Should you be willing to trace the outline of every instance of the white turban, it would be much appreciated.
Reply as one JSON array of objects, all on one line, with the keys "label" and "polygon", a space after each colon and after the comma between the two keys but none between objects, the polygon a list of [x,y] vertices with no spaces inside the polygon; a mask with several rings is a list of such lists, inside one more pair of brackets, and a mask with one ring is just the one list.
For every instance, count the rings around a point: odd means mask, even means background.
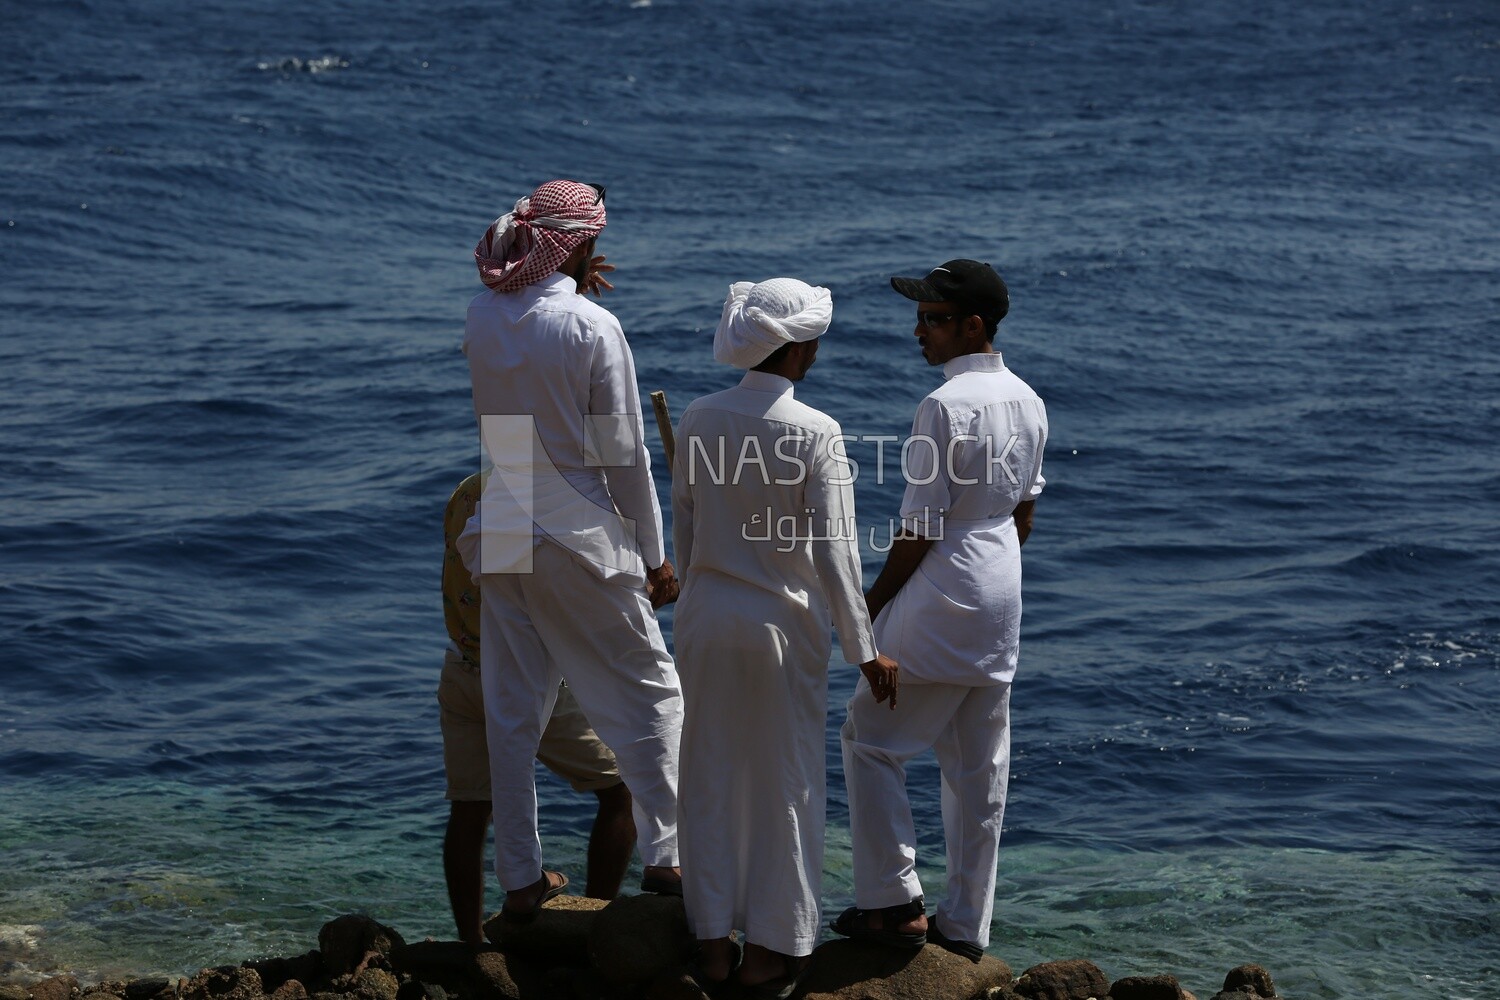
[{"label": "white turban", "polygon": [[743,369],[754,368],[786,343],[812,341],[826,332],[831,320],[831,294],[827,288],[809,285],[799,279],[780,277],[756,283],[738,282],[731,285],[714,338],[714,359]]}]

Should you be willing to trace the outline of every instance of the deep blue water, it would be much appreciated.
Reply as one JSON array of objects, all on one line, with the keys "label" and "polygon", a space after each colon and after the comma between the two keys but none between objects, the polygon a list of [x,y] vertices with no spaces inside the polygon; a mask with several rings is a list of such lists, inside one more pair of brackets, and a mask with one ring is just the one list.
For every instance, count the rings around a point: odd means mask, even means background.
[{"label": "deep blue water", "polygon": [[[444,640],[437,589],[442,502],[479,459],[459,338],[482,228],[539,181],[561,175],[608,184],[614,309],[632,340],[643,390],[666,388],[676,409],[735,378],[710,360],[709,339],[728,282],[789,273],[833,288],[835,324],[800,395],[858,435],[900,434],[937,377],[915,351],[909,306],[885,282],[961,254],[995,262],[1013,291],[999,346],[1049,404],[1048,488],[1025,552],[1026,614],[1014,706],[1015,762],[991,952],[1013,964],[1087,956],[1113,976],[1173,972],[1201,996],[1243,960],[1267,964],[1287,997],[1500,997],[1500,240],[1500,9],[1490,2],[1238,5],[1067,0],[1025,9],[973,2],[702,5],[668,0],[583,0],[562,4],[0,1],[0,887],[0,966],[175,972],[259,954],[304,951],[324,918],[364,908],[411,936],[450,935],[437,852],[444,810],[434,689]],[[835,734],[854,673],[834,665],[827,910],[848,900],[848,844]],[[588,803],[548,784],[543,825],[549,859],[580,869]],[[913,770],[927,862],[941,863],[931,762]],[[901,484],[862,476],[856,494],[866,524],[894,515]]]}]

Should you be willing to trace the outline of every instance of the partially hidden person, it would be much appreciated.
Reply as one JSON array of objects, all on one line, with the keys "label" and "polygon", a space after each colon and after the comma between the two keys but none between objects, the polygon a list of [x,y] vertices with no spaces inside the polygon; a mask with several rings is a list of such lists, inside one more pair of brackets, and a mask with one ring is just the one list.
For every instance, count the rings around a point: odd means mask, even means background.
[{"label": "partially hidden person", "polygon": [[[438,693],[449,813],[443,845],[443,864],[450,905],[459,938],[473,948],[483,945],[485,874],[482,855],[491,818],[491,790],[480,669],[480,594],[458,553],[456,540],[475,510],[481,491],[481,475],[476,473],[463,480],[451,495],[444,512],[444,558],[442,574],[442,606],[450,644],[445,652]],[[600,740],[564,683],[541,738],[536,758],[579,793],[594,793],[598,804],[587,847],[587,896],[610,900],[618,894],[636,842],[631,795],[620,776],[613,752]]]}]

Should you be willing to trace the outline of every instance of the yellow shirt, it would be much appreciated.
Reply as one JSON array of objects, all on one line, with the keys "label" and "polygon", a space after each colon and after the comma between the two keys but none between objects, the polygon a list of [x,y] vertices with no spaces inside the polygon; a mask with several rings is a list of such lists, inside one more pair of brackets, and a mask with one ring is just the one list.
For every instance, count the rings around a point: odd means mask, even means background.
[{"label": "yellow shirt", "polygon": [[465,661],[477,668],[479,664],[480,633],[480,593],[457,550],[456,540],[473,514],[482,491],[482,476],[477,473],[468,477],[458,485],[447,504],[444,517],[445,549],[442,576],[442,593],[445,624],[451,640]]}]

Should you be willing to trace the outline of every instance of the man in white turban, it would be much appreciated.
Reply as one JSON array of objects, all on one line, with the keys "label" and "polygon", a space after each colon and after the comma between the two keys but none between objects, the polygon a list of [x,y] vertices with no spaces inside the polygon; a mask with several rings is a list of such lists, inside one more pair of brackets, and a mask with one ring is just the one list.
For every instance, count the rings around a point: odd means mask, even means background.
[{"label": "man in white turban", "polygon": [[497,876],[508,896],[501,915],[524,922],[568,884],[564,875],[542,869],[533,763],[563,677],[600,737],[612,748],[632,798],[646,891],[680,894],[676,841],[677,761],[682,702],[675,667],[667,652],[652,609],[676,597],[677,583],[664,549],[661,516],[643,438],[633,355],[616,318],[581,293],[601,285],[602,258],[593,256],[596,236],[606,224],[602,188],[561,179],[543,184],[487,229],[474,254],[485,289],[469,303],[464,342],[483,447],[493,465],[475,514],[458,540],[459,551],[482,591],[480,662],[495,830]]},{"label": "man in white turban", "polygon": [[674,634],[686,706],[682,745],[680,843],[685,901],[691,928],[700,942],[698,978],[705,988],[726,980],[733,970],[731,930],[742,929],[747,943],[737,979],[761,996],[788,996],[818,937],[825,808],[825,744],[827,671],[834,625],[846,662],[858,664],[871,689],[895,708],[897,664],[877,653],[863,597],[850,474],[837,421],[793,399],[793,388],[812,366],[831,317],[830,292],[790,278],[732,285],[714,340],[714,358],[747,371],[738,386],[692,401],[681,418],[673,475],[674,544],[684,581]]}]

